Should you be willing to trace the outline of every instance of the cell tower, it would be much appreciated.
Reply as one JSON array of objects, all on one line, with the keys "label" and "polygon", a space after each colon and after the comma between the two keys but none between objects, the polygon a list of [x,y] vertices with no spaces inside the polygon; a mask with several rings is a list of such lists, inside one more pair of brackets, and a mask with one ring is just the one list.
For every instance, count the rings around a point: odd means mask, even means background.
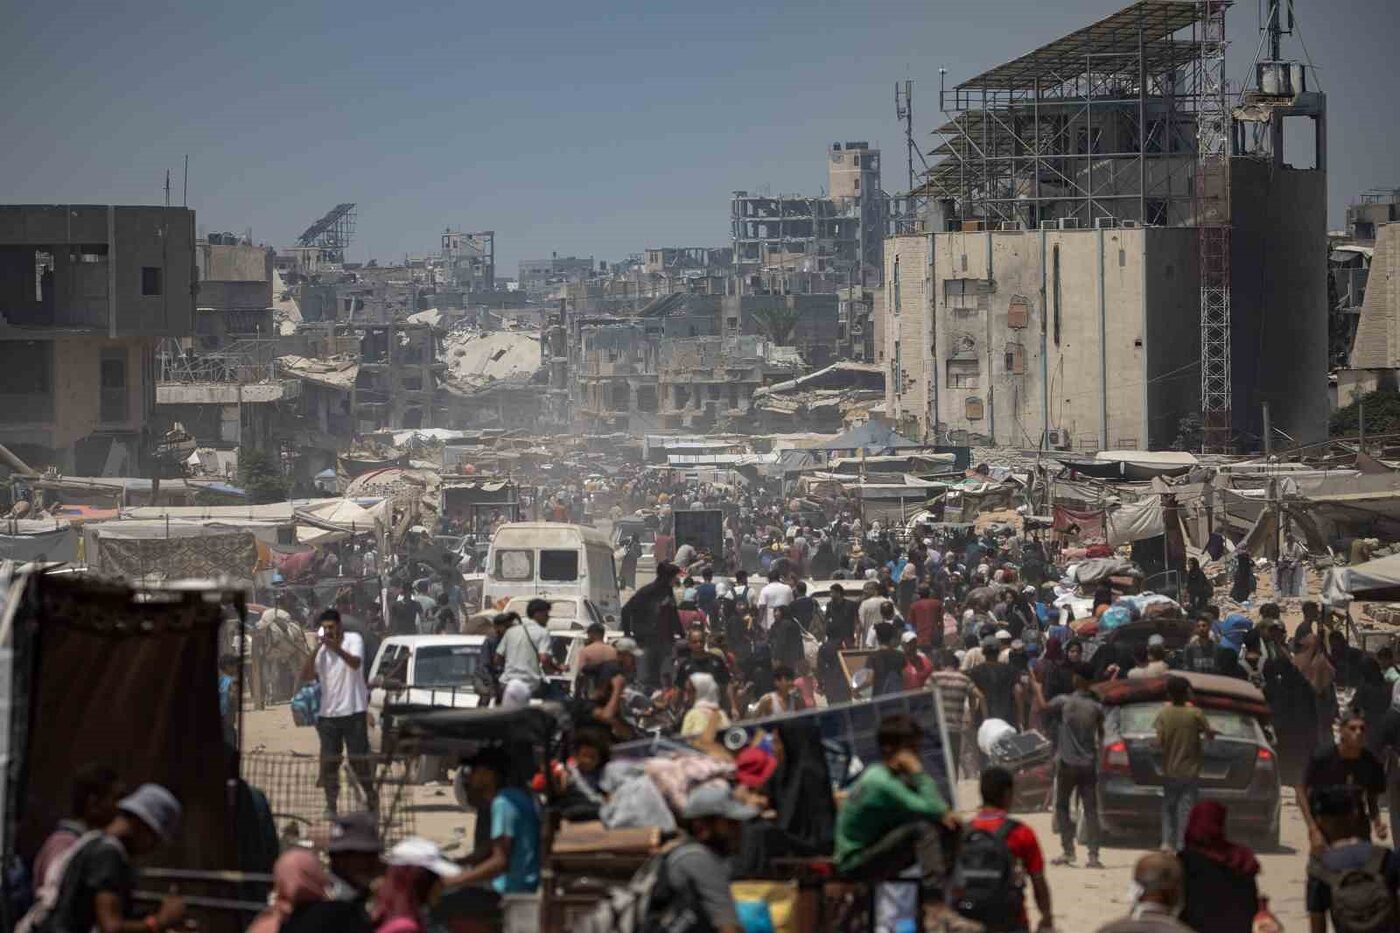
[{"label": "cell tower", "polygon": [[1204,452],[1229,452],[1232,446],[1230,206],[1231,111],[1227,97],[1225,74],[1226,37],[1225,14],[1230,0],[1201,0],[1201,15],[1199,21],[1199,99],[1197,116],[1197,169],[1195,181],[1195,221],[1197,226],[1200,279],[1200,378]]},{"label": "cell tower", "polygon": [[354,203],[341,203],[305,230],[297,239],[298,245],[305,247],[316,247],[320,249],[323,261],[343,264],[346,250],[354,234],[356,216]]},{"label": "cell tower", "polygon": [[916,233],[923,214],[922,206],[928,199],[919,194],[920,189],[916,182],[920,176],[916,174],[915,159],[919,161],[923,174],[927,174],[929,166],[914,136],[913,121],[912,80],[907,79],[895,84],[895,100],[896,118],[903,123],[907,158],[907,187],[902,206],[892,212],[895,223],[895,233]]}]

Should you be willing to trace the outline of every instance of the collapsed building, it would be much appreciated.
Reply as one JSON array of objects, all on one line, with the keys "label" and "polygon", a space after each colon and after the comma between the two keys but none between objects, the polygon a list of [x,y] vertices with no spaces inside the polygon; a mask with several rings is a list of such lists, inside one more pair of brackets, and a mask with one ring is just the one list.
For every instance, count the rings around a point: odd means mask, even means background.
[{"label": "collapsed building", "polygon": [[879,286],[883,272],[883,242],[887,221],[887,202],[881,186],[880,151],[863,142],[832,143],[828,156],[828,192],[827,196],[769,195],[735,190],[731,202],[731,235],[736,286],[740,294],[774,293],[783,294],[834,292],[840,286]]},{"label": "collapsed building", "polygon": [[[1307,70],[1299,63],[1261,61],[1255,87],[1232,114],[1215,75],[1223,68],[1223,3],[1141,0],[1102,20],[944,91],[937,162],[917,193],[929,203],[924,231],[888,239],[877,360],[887,366],[888,416],[906,433],[953,443],[1060,448],[1160,448],[1201,444],[1203,406],[1209,400],[1234,446],[1260,446],[1267,403],[1275,429],[1300,443],[1319,439],[1326,433],[1327,316],[1325,99],[1306,87]],[[1286,160],[1282,141],[1285,119],[1292,137],[1294,117],[1306,128]]]},{"label": "collapsed building", "polygon": [[579,353],[580,364],[575,377],[575,415],[589,430],[620,430],[638,434],[650,430],[711,428],[725,424],[736,429],[749,422],[754,393],[763,386],[797,374],[804,365],[794,348],[778,346],[761,337],[740,335],[658,338],[648,332],[645,323],[629,322],[585,328]]}]

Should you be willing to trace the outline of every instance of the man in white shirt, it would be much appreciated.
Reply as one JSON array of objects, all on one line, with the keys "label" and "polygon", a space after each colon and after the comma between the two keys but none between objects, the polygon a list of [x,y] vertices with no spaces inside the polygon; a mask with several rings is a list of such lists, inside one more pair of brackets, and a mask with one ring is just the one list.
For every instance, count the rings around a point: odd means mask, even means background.
[{"label": "man in white shirt", "polygon": [[858,607],[857,614],[857,644],[865,644],[872,639],[874,626],[881,621],[881,606],[886,600],[880,589],[879,584],[874,581],[867,581],[863,588],[863,597]]},{"label": "man in white shirt", "polygon": [[795,598],[792,587],[785,583],[781,582],[779,572],[775,570],[769,573],[768,578],[770,582],[763,587],[758,596],[758,605],[761,611],[761,625],[765,632],[772,628],[774,620],[773,607],[785,607],[791,605]]},{"label": "man in white shirt", "polygon": [[533,696],[544,682],[544,666],[548,662],[551,640],[547,629],[550,607],[548,600],[534,598],[527,605],[527,618],[517,621],[504,632],[496,648],[496,655],[504,661],[500,680],[503,687],[513,680],[524,682]]},{"label": "man in white shirt", "polygon": [[319,617],[319,645],[303,666],[300,681],[318,680],[321,687],[321,698],[316,727],[320,745],[321,781],[327,804],[327,814],[332,818],[338,813],[339,779],[342,746],[365,794],[367,808],[377,811],[378,801],[374,787],[367,728],[368,691],[365,676],[364,642],[360,634],[344,631],[339,611],[333,608],[323,611]]}]

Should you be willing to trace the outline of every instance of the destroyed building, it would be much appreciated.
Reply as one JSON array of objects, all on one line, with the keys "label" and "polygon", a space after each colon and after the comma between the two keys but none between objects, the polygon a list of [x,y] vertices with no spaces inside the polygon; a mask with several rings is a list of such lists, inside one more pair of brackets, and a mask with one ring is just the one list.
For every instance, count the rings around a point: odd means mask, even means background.
[{"label": "destroyed building", "polygon": [[271,337],[275,332],[273,305],[273,251],[226,233],[211,234],[197,242],[195,247],[198,277],[194,325],[195,345],[200,350],[214,350],[242,338]]},{"label": "destroyed building", "polygon": [[828,156],[828,192],[827,196],[769,195],[735,190],[731,202],[731,233],[736,290],[741,294],[774,293],[778,294],[829,293],[842,286],[879,286],[883,272],[883,240],[886,230],[886,200],[881,187],[880,151],[863,142],[832,143]]},{"label": "destroyed building", "polygon": [[[945,91],[937,162],[918,192],[934,205],[926,231],[887,240],[881,330],[890,416],[906,434],[949,441],[1060,448],[1166,448],[1179,441],[1202,411],[1202,367],[1212,374],[1212,391],[1223,391],[1229,436],[1242,448],[1261,445],[1264,402],[1277,429],[1301,443],[1326,435],[1326,268],[1324,98],[1307,90],[1303,65],[1276,62],[1259,70],[1258,84],[1232,118],[1217,87],[1202,79],[1203,67],[1223,64],[1223,6],[1173,0],[1143,1]],[[1202,341],[1202,258],[1225,269],[1225,340]],[[1225,185],[1213,174],[1199,185],[1198,139],[1204,134],[1222,146]],[[1280,143],[1284,119],[1301,118],[1308,162],[1289,163]],[[1237,232],[1233,237],[1202,236],[1225,222]]]},{"label": "destroyed building", "polygon": [[583,331],[579,370],[575,379],[574,413],[587,430],[622,430],[637,433],[649,430],[710,428],[745,423],[750,417],[753,393],[761,387],[797,374],[802,368],[801,359],[792,348],[777,346],[757,336],[713,336],[658,338],[641,321],[588,327]]},{"label": "destroyed building", "polygon": [[154,399],[153,373],[157,347],[163,339],[188,337],[193,329],[196,261],[193,211],[183,208],[104,205],[12,205],[0,209],[0,441],[35,468],[53,466],[65,472],[93,475],[145,469],[152,448],[149,427]]},{"label": "destroyed building", "polygon": [[1400,189],[1374,189],[1364,193],[1357,202],[1348,205],[1346,213],[1346,229],[1331,236],[1329,255],[1329,360],[1331,368],[1338,371],[1339,404],[1346,404],[1345,398],[1353,395],[1358,387],[1367,392],[1375,385],[1375,380],[1344,371],[1353,369],[1352,355],[1355,345],[1377,240],[1384,225],[1400,222]]}]

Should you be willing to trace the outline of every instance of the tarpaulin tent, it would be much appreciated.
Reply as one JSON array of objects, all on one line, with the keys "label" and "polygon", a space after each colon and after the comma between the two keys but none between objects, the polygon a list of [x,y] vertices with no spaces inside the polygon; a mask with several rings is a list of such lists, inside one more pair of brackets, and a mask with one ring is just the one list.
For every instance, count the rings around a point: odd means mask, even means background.
[{"label": "tarpaulin tent", "polygon": [[0,559],[22,563],[36,560],[66,562],[74,562],[77,558],[78,531],[71,524],[49,521],[20,519],[0,522]]},{"label": "tarpaulin tent", "polygon": [[829,441],[816,445],[815,449],[830,451],[856,451],[863,450],[872,453],[922,447],[923,445],[904,437],[889,427],[873,422],[866,422],[844,433]]},{"label": "tarpaulin tent", "polygon": [[1349,567],[1333,567],[1328,570],[1323,581],[1322,594],[1324,601],[1330,605],[1344,604],[1356,599],[1383,601],[1400,600],[1400,554],[1394,554]]}]

